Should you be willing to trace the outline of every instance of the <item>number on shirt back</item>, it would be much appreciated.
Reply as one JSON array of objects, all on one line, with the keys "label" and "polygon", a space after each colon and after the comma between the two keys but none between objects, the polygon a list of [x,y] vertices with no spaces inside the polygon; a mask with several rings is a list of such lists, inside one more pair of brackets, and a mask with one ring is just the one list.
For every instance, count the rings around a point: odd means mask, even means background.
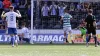
[{"label": "number on shirt back", "polygon": [[13,21],[13,16],[10,16],[10,20]]}]

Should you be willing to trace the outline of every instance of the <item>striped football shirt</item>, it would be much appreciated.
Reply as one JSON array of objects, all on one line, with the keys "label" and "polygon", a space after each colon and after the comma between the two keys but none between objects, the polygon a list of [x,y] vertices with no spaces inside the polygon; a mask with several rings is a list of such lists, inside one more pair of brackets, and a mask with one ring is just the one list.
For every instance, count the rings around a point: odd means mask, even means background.
[{"label": "striped football shirt", "polygon": [[70,20],[72,17],[70,14],[66,13],[62,16],[63,18],[63,27],[71,27]]}]

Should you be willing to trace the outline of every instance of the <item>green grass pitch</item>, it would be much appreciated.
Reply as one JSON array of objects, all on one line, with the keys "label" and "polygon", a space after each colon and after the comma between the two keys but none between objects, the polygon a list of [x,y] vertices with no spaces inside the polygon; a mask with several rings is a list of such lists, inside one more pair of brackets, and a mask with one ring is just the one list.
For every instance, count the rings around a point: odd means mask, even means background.
[{"label": "green grass pitch", "polygon": [[12,47],[9,45],[0,45],[0,56],[100,56],[100,47],[94,47],[94,45],[89,45],[91,46],[87,47],[84,45],[20,45],[17,47]]}]

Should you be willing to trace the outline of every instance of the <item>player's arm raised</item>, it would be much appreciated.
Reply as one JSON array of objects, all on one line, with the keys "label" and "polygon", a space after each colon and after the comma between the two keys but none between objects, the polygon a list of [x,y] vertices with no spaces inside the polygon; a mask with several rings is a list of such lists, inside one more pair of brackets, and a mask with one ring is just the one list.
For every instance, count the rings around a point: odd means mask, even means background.
[{"label": "player's arm raised", "polygon": [[17,14],[17,17],[21,18],[22,17],[19,11],[20,10],[16,10]]},{"label": "player's arm raised", "polygon": [[3,20],[6,16],[5,12],[3,11],[1,15],[1,17]]}]

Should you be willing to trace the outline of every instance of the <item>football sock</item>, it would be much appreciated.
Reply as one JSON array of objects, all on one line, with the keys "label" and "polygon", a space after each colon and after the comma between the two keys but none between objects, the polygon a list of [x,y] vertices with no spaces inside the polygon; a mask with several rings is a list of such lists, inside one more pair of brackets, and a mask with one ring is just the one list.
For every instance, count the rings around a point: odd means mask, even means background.
[{"label": "football sock", "polygon": [[94,37],[95,43],[96,45],[97,43],[97,37],[96,36]]},{"label": "football sock", "polygon": [[91,35],[89,35],[87,39],[87,43],[90,41],[91,37]]},{"label": "football sock", "polygon": [[14,45],[15,39],[13,38],[15,37],[11,37],[11,43],[13,47]]}]

